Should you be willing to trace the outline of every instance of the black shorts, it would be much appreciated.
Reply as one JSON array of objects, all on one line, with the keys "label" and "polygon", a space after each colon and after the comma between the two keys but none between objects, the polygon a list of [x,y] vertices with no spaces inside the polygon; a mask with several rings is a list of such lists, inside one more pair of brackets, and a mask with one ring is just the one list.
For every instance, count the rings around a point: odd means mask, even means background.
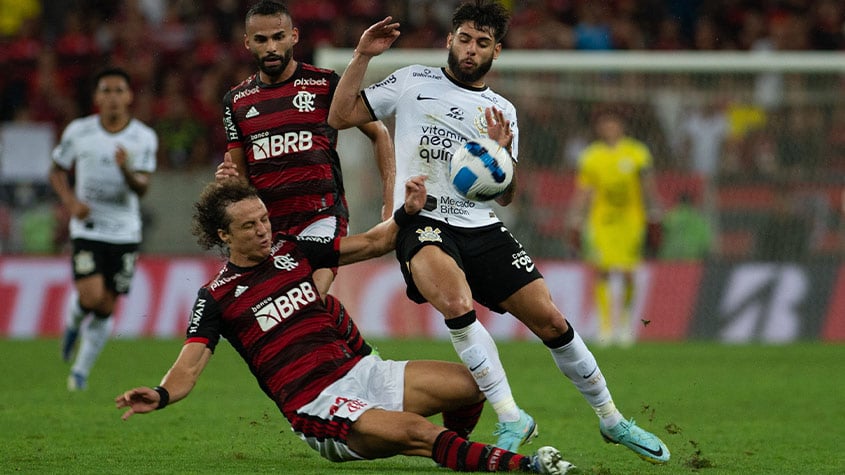
[{"label": "black shorts", "polygon": [[400,229],[397,236],[396,253],[407,287],[407,296],[416,303],[423,303],[427,300],[421,295],[414,283],[407,262],[425,245],[436,245],[453,258],[465,274],[475,301],[498,313],[505,313],[499,304],[530,282],[542,277],[527,252],[504,225],[500,223],[479,228],[459,228],[425,217],[413,216],[410,224]]},{"label": "black shorts", "polygon": [[74,278],[76,280],[98,274],[102,274],[107,288],[119,294],[125,294],[129,292],[131,281],[135,271],[135,266],[138,255],[139,244],[114,244],[83,239],[72,239],[72,266]]}]

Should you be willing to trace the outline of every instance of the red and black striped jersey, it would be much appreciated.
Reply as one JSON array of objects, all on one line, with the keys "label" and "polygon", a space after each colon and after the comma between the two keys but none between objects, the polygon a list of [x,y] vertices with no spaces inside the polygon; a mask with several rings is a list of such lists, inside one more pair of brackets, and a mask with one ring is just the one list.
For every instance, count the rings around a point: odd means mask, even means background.
[{"label": "red and black striped jersey", "polygon": [[258,265],[246,268],[227,263],[213,280],[199,289],[186,334],[186,342],[203,342],[213,351],[222,336],[228,340],[245,361],[264,392],[274,401],[289,420],[298,408],[311,401],[326,387],[344,375],[360,360],[334,325],[334,319],[324,306],[311,276],[313,268],[338,266],[339,238],[297,237],[279,233],[275,235],[270,256]]},{"label": "red and black striped jersey", "polygon": [[227,136],[228,149],[240,148],[244,151],[249,181],[258,189],[260,196],[267,206],[274,231],[296,234],[314,221],[326,216],[339,216],[344,224],[348,218],[348,209],[344,193],[339,157],[336,150],[338,131],[327,124],[328,112],[339,77],[334,71],[315,67],[309,64],[299,63],[294,74],[286,82],[270,85],[262,83],[256,73],[230,90],[224,97],[224,124]]}]

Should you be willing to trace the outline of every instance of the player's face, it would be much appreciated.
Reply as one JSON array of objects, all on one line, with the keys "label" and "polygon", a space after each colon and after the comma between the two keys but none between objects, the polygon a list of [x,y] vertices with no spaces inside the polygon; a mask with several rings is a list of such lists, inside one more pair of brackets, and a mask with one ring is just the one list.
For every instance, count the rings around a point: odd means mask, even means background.
[{"label": "player's face", "polygon": [[234,264],[245,266],[257,264],[269,256],[272,242],[272,235],[268,212],[263,202],[256,198],[251,198],[232,203],[227,208],[227,214],[232,218],[228,230],[218,230],[220,238],[227,243],[230,251],[230,258]]},{"label": "player's face", "polygon": [[449,48],[448,69],[457,80],[470,85],[479,86],[483,85],[483,79],[492,66],[493,59],[497,59],[502,47],[501,43],[497,43],[489,28],[476,29],[474,22],[464,22],[454,33],[450,33],[447,39],[447,47]]},{"label": "player's face", "polygon": [[298,41],[298,29],[293,27],[289,16],[285,15],[268,16],[264,15],[253,15],[246,23],[245,46],[252,53],[256,60],[260,71],[272,82],[281,77],[293,58],[293,47]]},{"label": "player's face", "polygon": [[596,132],[599,138],[606,142],[615,143],[624,136],[624,128],[620,118],[612,115],[605,115],[598,120],[596,124]]},{"label": "player's face", "polygon": [[94,93],[94,102],[100,114],[111,118],[115,118],[129,114],[129,107],[133,99],[133,95],[129,85],[123,77],[119,76],[105,76],[100,79]]}]

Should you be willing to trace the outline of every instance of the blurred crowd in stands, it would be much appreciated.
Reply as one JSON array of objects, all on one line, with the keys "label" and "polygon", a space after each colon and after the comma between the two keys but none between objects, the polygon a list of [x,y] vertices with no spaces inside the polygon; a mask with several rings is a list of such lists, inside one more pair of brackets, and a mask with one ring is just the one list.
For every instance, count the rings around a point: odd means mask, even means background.
[{"label": "blurred crowd in stands", "polygon": [[[0,78],[0,121],[27,120],[53,122],[60,131],[69,120],[90,112],[89,79],[96,67],[108,63],[124,66],[132,74],[137,92],[136,114],[162,134],[161,168],[187,168],[217,158],[223,145],[219,103],[224,91],[253,72],[252,60],[243,46],[243,17],[251,2],[232,0],[0,0],[0,64],[4,73]],[[513,10],[511,29],[505,40],[507,48],[586,50],[845,50],[845,3],[840,0],[719,1],[695,0],[529,0],[508,2]],[[302,37],[296,56],[308,63],[316,45],[351,47],[367,25],[390,13],[404,24],[397,48],[443,48],[449,16],[457,1],[409,0],[294,0],[288,2]]]},{"label": "blurred crowd in stands", "polygon": [[[255,72],[253,59],[243,46],[243,18],[252,1],[221,0],[0,0],[0,123],[33,122],[52,123],[57,136],[69,121],[90,112],[90,79],[100,66],[112,63],[130,71],[136,93],[134,108],[136,116],[157,130],[160,140],[159,170],[188,170],[216,165],[225,149],[220,100],[228,89]],[[514,13],[505,48],[589,51],[616,50],[687,51],[845,51],[845,0],[504,0]],[[302,37],[294,57],[309,63],[317,46],[353,47],[365,27],[389,14],[403,23],[397,48],[443,48],[455,0],[291,0],[287,2]],[[787,151],[784,167],[801,171],[808,163],[787,163],[795,157],[818,157],[818,149],[839,147],[845,166],[845,107],[839,105],[822,117],[821,112],[810,107],[782,111],[770,119],[770,127],[780,128],[767,136],[771,143],[747,140],[734,147],[757,147],[753,156],[739,148],[731,151],[736,163],[722,160],[722,166],[766,171],[766,154],[759,151]],[[728,135],[723,123],[727,114],[735,113],[734,122],[754,124],[759,110],[727,110],[714,103],[686,116],[677,136],[662,138],[666,150],[687,147],[686,167],[695,173],[712,174],[713,134]],[[556,147],[556,151],[538,153],[537,157],[558,157],[570,167],[580,142],[563,138],[555,131],[548,131],[548,141],[531,141]],[[524,107],[523,123],[535,123],[539,134],[551,123],[542,116],[549,104]],[[678,154],[661,152],[661,144],[653,144],[658,165],[674,167],[660,158]],[[588,134],[589,116],[586,111],[572,128]],[[820,120],[828,121],[826,136],[818,134]]]}]

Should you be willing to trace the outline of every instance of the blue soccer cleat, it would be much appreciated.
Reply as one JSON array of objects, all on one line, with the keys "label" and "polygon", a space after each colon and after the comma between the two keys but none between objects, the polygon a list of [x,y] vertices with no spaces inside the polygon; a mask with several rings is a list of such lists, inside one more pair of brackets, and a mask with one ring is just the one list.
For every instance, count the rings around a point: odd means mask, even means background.
[{"label": "blue soccer cleat", "polygon": [[546,446],[538,449],[535,455],[531,456],[531,468],[536,473],[562,475],[575,466],[569,462],[564,460],[559,451],[553,447]]},{"label": "blue soccer cleat", "polygon": [[71,372],[67,380],[67,389],[73,392],[78,391],[82,391],[87,389],[87,377],[75,372]]},{"label": "blue soccer cleat", "polygon": [[623,420],[611,428],[605,428],[600,422],[600,432],[605,441],[609,443],[620,444],[630,449],[640,457],[649,462],[656,464],[663,464],[669,461],[670,455],[668,447],[655,435],[638,427],[633,419],[627,421]]},{"label": "blue soccer cleat", "polygon": [[517,452],[520,446],[531,442],[532,439],[538,435],[538,430],[533,418],[520,408],[520,417],[517,421],[511,422],[501,422],[496,424],[496,429],[492,434],[499,436],[495,446],[513,452]]},{"label": "blue soccer cleat", "polygon": [[74,351],[79,335],[79,328],[66,328],[64,332],[62,341],[61,352],[62,359],[66,362],[70,361]]}]

